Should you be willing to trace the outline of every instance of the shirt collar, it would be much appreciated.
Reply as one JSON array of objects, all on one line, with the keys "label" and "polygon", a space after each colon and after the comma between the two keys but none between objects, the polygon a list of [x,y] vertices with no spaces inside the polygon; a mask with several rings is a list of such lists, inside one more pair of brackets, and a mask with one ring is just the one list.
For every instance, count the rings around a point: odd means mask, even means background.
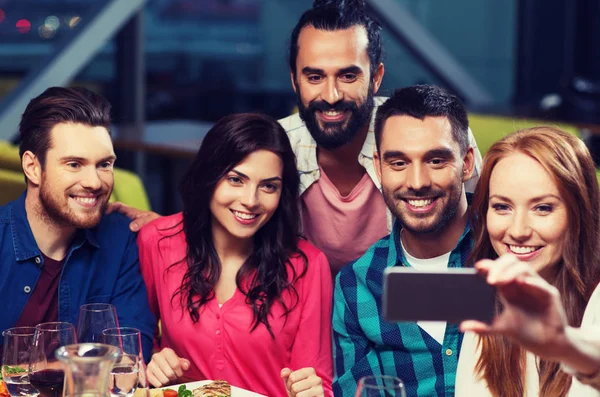
[{"label": "shirt collar", "polygon": [[[33,235],[27,216],[25,205],[25,200],[27,192],[26,190],[18,199],[13,202],[10,212],[10,221],[13,245],[16,261],[22,261],[42,254]],[[71,247],[71,251],[80,248],[87,240],[94,248],[99,248],[95,227],[92,229],[79,229],[75,236]]]}]

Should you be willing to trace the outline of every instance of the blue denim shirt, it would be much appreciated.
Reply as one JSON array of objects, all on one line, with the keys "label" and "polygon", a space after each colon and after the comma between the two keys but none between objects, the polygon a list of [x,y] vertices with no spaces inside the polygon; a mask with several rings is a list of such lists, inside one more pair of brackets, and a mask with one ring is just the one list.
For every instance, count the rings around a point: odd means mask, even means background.
[{"label": "blue denim shirt", "polygon": [[[140,329],[145,360],[149,361],[153,344],[153,337],[156,321],[149,307],[145,285],[140,272],[136,236],[128,229],[129,219],[123,215],[115,213],[103,217],[98,226],[92,229],[82,229],[77,232],[63,264],[58,289],[58,311],[59,321],[70,322],[76,326],[80,305],[87,303],[110,303],[116,306],[120,326],[128,326]],[[25,207],[25,192],[20,198],[0,208],[0,303],[3,309],[0,318],[0,332],[15,325],[35,287],[43,265],[43,259],[28,222]]]}]

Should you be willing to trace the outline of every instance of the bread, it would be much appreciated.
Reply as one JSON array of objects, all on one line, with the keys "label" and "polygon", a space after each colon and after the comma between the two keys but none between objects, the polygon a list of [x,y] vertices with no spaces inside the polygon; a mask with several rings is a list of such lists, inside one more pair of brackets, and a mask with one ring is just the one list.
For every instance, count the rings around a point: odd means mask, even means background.
[{"label": "bread", "polygon": [[231,387],[227,381],[221,380],[216,380],[208,384],[193,390],[193,397],[231,397]]}]

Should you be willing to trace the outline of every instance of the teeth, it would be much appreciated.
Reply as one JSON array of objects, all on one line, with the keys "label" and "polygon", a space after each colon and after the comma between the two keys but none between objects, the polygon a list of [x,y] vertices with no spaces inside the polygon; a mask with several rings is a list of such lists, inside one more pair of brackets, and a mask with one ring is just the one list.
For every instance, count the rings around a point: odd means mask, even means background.
[{"label": "teeth", "polygon": [[324,111],[322,112],[328,116],[330,116],[334,117],[339,115],[340,113],[341,112],[333,111],[329,110],[331,111]]},{"label": "teeth", "polygon": [[517,254],[525,254],[530,253],[536,250],[538,248],[529,246],[523,246],[509,245],[509,249],[513,252]]},{"label": "teeth", "polygon": [[236,211],[233,211],[236,217],[239,217],[237,218],[248,220],[256,218],[259,215],[257,214],[249,214]]},{"label": "teeth", "polygon": [[85,204],[93,204],[96,202],[97,198],[95,197],[79,197],[75,196],[74,199],[79,202]]},{"label": "teeth", "polygon": [[433,199],[427,199],[425,200],[408,200],[408,202],[411,206],[416,207],[423,207],[429,205],[433,202]]}]

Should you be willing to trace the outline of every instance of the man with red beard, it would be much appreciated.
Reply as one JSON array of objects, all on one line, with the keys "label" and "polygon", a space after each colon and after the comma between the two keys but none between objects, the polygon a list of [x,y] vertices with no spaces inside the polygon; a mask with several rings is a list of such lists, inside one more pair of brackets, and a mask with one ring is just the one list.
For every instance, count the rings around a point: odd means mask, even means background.
[{"label": "man with red beard", "polygon": [[[475,161],[474,151],[468,140],[468,122],[466,110],[458,98],[435,86],[414,86],[399,90],[377,110],[375,125],[376,151],[374,155],[374,168],[382,187],[385,203],[397,220],[390,234],[373,244],[364,255],[341,270],[335,282],[332,323],[335,345],[334,351],[335,373],[333,388],[336,396],[354,396],[358,379],[371,375],[390,375],[402,378],[409,396],[454,396],[456,372],[462,337],[457,324],[448,324],[444,322],[390,323],[383,318],[382,311],[383,275],[387,267],[400,266],[442,271],[450,267],[464,267],[473,245],[468,209],[468,196],[463,185],[472,177]],[[407,305],[411,302],[397,302]]]},{"label": "man with red beard", "polygon": [[43,322],[63,321],[76,324],[80,305],[88,303],[111,303],[116,307],[120,326],[140,328],[145,358],[150,359],[155,320],[149,309],[145,287],[139,268],[138,253],[134,235],[128,228],[129,219],[120,214],[103,215],[113,188],[113,167],[116,159],[109,130],[110,118],[110,105],[104,98],[86,89],[51,87],[30,102],[22,116],[20,127],[20,155],[28,189],[20,198],[0,208],[0,234],[2,238],[0,248],[0,295],[5,309],[0,319],[0,331],[15,326],[33,326]]}]

